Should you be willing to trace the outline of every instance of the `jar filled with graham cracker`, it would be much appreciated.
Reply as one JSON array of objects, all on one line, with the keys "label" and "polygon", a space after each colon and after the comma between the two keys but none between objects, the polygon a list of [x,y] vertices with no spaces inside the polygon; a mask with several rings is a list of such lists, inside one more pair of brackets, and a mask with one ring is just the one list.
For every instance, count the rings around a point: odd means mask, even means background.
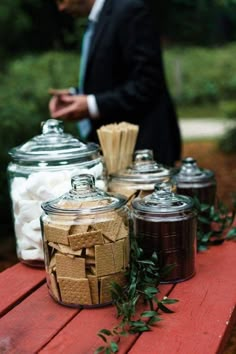
[{"label": "jar filled with graham cracker", "polygon": [[41,223],[47,281],[49,292],[53,299],[60,304],[73,307],[100,307],[112,303],[111,289],[114,282],[122,287],[126,286],[126,272],[129,262],[129,210],[127,206],[127,198],[118,194],[107,193],[95,187],[95,181],[93,176],[89,174],[83,174],[72,177],[71,182],[72,187],[69,192],[56,199],[42,204],[43,213],[41,217]]}]

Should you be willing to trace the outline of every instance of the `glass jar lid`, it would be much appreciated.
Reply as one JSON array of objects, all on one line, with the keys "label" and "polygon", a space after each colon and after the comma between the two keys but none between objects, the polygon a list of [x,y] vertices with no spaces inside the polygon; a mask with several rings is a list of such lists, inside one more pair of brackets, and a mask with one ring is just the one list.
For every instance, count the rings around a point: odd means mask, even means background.
[{"label": "glass jar lid", "polygon": [[81,142],[70,134],[64,133],[63,122],[55,119],[50,119],[43,123],[42,130],[42,134],[34,137],[22,145],[12,148],[9,153],[15,161],[24,161],[28,162],[33,161],[56,161],[81,159],[82,162],[96,158],[99,154],[99,146],[93,143],[85,144]]},{"label": "glass jar lid", "polygon": [[153,193],[143,198],[137,198],[132,201],[132,207],[136,210],[141,211],[145,213],[160,214],[170,214],[181,211],[193,208],[193,202],[192,198],[174,193],[172,192],[173,188],[172,184],[168,182],[163,182],[155,184],[155,189]]},{"label": "glass jar lid", "polygon": [[107,193],[95,187],[95,179],[93,175],[87,174],[80,174],[72,177],[71,182],[72,188],[69,192],[54,200],[42,203],[42,209],[48,214],[61,214],[59,213],[74,215],[83,214],[87,214],[92,215],[97,213],[101,213],[111,211],[118,209],[126,204],[127,198],[119,194],[115,194]]},{"label": "glass jar lid", "polygon": [[207,169],[199,168],[195,159],[191,157],[186,157],[186,158],[182,160],[182,165],[175,175],[174,174],[174,178],[177,183],[180,182],[187,182],[185,181],[193,182],[210,181],[208,180],[214,179],[214,175],[213,171]]},{"label": "glass jar lid", "polygon": [[136,150],[134,154],[134,160],[132,164],[128,167],[126,169],[122,170],[117,173],[111,175],[112,180],[119,182],[147,184],[152,183],[156,183],[160,180],[163,180],[165,177],[169,179],[170,175],[170,171],[162,165],[157,163],[153,159],[153,154],[152,150],[145,149],[143,150]]}]

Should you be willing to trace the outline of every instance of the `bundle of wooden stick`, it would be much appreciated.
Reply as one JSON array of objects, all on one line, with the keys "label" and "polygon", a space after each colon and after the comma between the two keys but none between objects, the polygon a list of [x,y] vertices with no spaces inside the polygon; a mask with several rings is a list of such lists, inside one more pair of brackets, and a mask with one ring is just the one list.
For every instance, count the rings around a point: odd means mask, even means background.
[{"label": "bundle of wooden stick", "polygon": [[114,173],[118,171],[127,167],[132,161],[133,154],[139,130],[139,126],[125,122],[122,122],[117,124],[117,123],[101,126],[97,131],[98,136],[105,162],[107,168],[108,174]]}]

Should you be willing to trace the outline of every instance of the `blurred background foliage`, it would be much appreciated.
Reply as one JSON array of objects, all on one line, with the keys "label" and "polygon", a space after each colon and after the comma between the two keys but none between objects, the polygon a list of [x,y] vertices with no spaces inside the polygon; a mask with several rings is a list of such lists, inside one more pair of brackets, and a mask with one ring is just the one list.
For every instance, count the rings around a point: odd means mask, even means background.
[{"label": "blurred background foliage", "polygon": [[[11,148],[20,144],[41,133],[40,123],[49,118],[48,105],[49,97],[47,92],[50,87],[61,88],[76,85],[79,62],[79,55],[82,35],[86,20],[76,20],[67,15],[58,12],[54,0],[2,0],[0,4],[0,109],[0,205],[1,225],[11,225],[10,202],[8,193],[6,169],[9,162],[8,152]],[[146,0],[151,7],[154,18],[159,26],[163,44],[163,51],[168,83],[176,104],[180,116],[198,116],[231,117],[235,123],[236,111],[236,0]],[[236,127],[224,137],[221,143],[221,147],[228,152],[236,150]],[[67,124],[65,130],[75,134],[75,129],[71,124]]]}]

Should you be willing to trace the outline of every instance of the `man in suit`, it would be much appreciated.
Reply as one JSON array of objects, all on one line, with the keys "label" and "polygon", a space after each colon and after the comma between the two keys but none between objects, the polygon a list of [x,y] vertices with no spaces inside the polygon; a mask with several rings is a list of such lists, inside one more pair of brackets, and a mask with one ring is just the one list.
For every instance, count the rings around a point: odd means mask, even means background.
[{"label": "man in suit", "polygon": [[89,133],[88,140],[97,141],[96,129],[103,125],[116,122],[125,121],[140,125],[139,133],[136,148],[141,149],[145,148],[152,149],[156,160],[170,166],[180,159],[181,147],[181,139],[176,114],[166,84],[163,66],[158,32],[151,16],[150,11],[144,0],[57,0],[58,10],[67,12],[77,16],[87,16],[93,22],[94,27],[90,42],[84,77],[82,94],[70,94],[78,92],[74,90],[62,90],[59,94],[55,93],[49,105],[52,118],[61,118],[71,120],[80,120],[88,116],[92,125],[92,129]]}]

